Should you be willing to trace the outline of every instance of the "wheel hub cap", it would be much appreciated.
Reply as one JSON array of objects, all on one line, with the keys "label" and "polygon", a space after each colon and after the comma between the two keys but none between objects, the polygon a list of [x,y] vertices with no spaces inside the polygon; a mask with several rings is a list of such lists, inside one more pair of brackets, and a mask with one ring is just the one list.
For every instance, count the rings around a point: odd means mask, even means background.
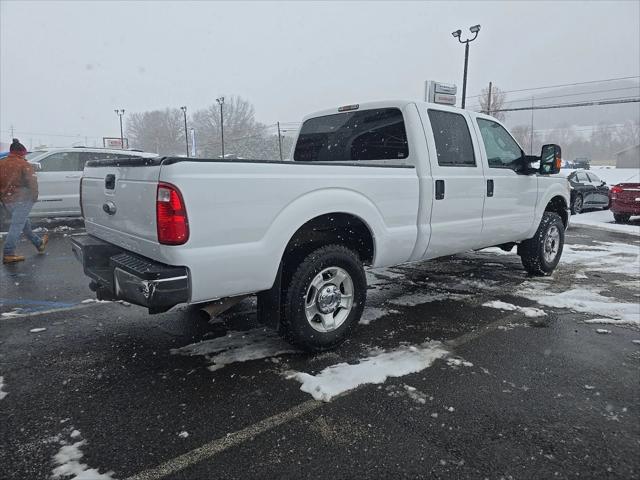
[{"label": "wheel hub cap", "polygon": [[336,330],[346,321],[354,305],[354,286],[351,278],[347,271],[339,267],[328,267],[321,271],[312,279],[305,296],[305,314],[310,326],[316,331],[324,333]]},{"label": "wheel hub cap", "polygon": [[560,233],[557,227],[553,226],[549,230],[545,239],[544,246],[544,254],[545,260],[549,263],[553,261],[558,253],[559,249],[560,241]]},{"label": "wheel hub cap", "polygon": [[317,299],[317,304],[318,308],[321,313],[330,313],[334,312],[340,303],[342,296],[340,290],[336,286],[331,284],[324,287],[319,293]]}]

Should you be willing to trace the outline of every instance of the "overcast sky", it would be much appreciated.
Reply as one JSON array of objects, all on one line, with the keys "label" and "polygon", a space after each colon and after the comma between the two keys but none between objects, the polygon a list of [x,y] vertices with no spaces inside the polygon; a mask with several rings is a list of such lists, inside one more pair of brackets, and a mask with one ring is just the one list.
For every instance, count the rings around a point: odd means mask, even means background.
[{"label": "overcast sky", "polygon": [[207,106],[219,95],[241,95],[255,105],[257,119],[265,123],[297,121],[307,113],[328,107],[379,99],[422,98],[425,78],[458,84],[461,93],[464,49],[451,35],[451,31],[480,23],[483,29],[471,46],[468,95],[476,94],[491,81],[506,90],[581,81],[640,75],[640,1],[505,2],[232,2],[1,1],[0,6],[0,138],[7,143],[11,124],[24,143],[41,141],[65,146],[82,138],[54,137],[50,134],[89,136],[89,143],[102,136],[120,136],[115,108],[125,108],[126,113],[186,105],[190,111]]}]

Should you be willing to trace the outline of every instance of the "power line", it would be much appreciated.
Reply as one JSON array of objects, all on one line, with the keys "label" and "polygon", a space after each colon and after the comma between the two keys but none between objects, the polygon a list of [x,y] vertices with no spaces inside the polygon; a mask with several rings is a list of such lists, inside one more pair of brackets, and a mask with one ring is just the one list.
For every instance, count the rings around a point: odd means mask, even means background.
[{"label": "power line", "polygon": [[[563,84],[544,86],[521,89],[505,91],[500,92],[502,93],[511,93],[529,91],[572,86],[591,84],[598,83],[602,83],[614,81],[632,79],[636,79],[640,78],[640,76],[628,76],[626,77],[622,77],[599,80],[595,80],[582,82],[578,82]],[[475,98],[483,96],[483,94],[477,94],[479,95],[469,96],[466,98]]]},{"label": "power line", "polygon": [[[536,101],[538,100],[556,98],[561,98],[566,97],[587,95],[591,94],[600,93],[606,93],[625,90],[640,90],[640,85],[635,87],[628,87],[612,89],[600,90],[588,92],[559,95],[546,96],[542,97],[533,97]],[[511,100],[504,101],[505,104],[509,103],[524,102],[530,102],[532,98],[525,98],[521,99]]]},{"label": "power line", "polygon": [[518,111],[539,110],[559,108],[585,107],[592,106],[629,103],[635,103],[640,102],[640,97],[629,98],[621,97],[616,99],[604,99],[587,102],[580,102],[566,103],[551,105],[546,105],[522,107],[511,108],[495,110],[491,112],[505,112]]}]

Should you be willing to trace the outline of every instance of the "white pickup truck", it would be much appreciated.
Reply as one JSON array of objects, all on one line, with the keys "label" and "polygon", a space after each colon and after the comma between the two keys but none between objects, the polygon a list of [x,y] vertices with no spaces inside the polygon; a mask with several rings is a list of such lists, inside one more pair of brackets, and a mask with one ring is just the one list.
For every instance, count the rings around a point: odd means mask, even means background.
[{"label": "white pickup truck", "polygon": [[385,101],[330,109],[305,117],[290,161],[264,161],[185,158],[155,158],[88,162],[81,183],[81,202],[88,235],[72,237],[73,248],[100,299],[122,299],[148,308],[151,313],[165,311],[179,304],[198,304],[258,294],[258,317],[276,325],[287,339],[312,352],[330,348],[340,343],[357,324],[365,304],[367,284],[363,266],[382,267],[421,261],[485,247],[517,248],[526,271],[539,275],[552,273],[560,258],[569,217],[570,194],[567,179],[558,175],[561,159],[558,145],[544,145],[540,157],[527,156],[506,129],[492,117],[441,105],[412,101]]}]

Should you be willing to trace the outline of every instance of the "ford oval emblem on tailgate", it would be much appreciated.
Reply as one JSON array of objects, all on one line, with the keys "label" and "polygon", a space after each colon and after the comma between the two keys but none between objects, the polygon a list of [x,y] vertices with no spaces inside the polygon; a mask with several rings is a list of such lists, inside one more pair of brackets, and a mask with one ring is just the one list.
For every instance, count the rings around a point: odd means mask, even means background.
[{"label": "ford oval emblem on tailgate", "polygon": [[116,205],[112,202],[110,201],[103,204],[103,209],[106,213],[110,215],[114,215],[116,213],[117,209]]}]

